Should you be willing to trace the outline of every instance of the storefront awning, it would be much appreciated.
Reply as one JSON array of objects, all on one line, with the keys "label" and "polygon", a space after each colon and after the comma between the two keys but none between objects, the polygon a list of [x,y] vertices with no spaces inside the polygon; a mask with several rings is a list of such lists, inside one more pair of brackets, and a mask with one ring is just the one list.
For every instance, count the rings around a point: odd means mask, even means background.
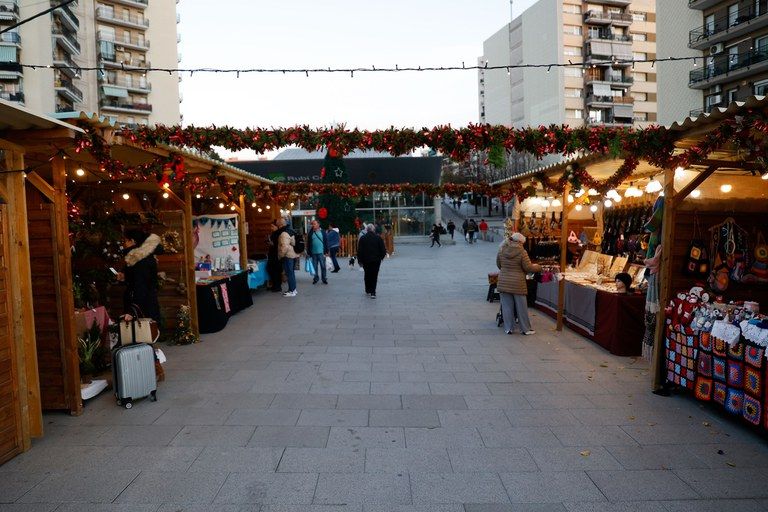
[{"label": "storefront awning", "polygon": [[127,89],[106,85],[105,84],[102,88],[104,95],[112,97],[124,98],[128,97],[128,93]]}]

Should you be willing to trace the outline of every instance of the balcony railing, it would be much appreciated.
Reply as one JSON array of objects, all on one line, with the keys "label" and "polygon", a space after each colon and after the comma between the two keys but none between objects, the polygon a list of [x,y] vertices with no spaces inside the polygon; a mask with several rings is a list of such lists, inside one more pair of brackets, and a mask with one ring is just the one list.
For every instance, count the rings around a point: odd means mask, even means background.
[{"label": "balcony railing", "polygon": [[0,98],[7,101],[18,102],[24,102],[24,93],[22,92],[0,91]]},{"label": "balcony railing", "polygon": [[594,82],[605,82],[613,84],[624,84],[631,85],[633,82],[633,77],[623,76],[598,76],[600,75],[593,76],[588,73],[585,77],[585,83],[588,84]]},{"label": "balcony railing", "polygon": [[110,42],[116,45],[127,45],[139,48],[143,48],[146,49],[150,47],[149,41],[144,38],[134,37],[126,37],[118,38],[113,33],[102,31],[97,31],[97,40],[102,41]]},{"label": "balcony railing", "polygon": [[146,8],[148,4],[148,0],[112,0],[116,3],[120,4],[133,6],[139,8]]},{"label": "balcony railing", "polygon": [[70,80],[60,79],[55,82],[55,87],[65,89],[73,95],[79,101],[83,101],[83,94],[81,90],[75,86],[73,84]]},{"label": "balcony railing", "polygon": [[729,74],[756,64],[768,61],[768,48],[759,48],[759,49],[739,54],[724,54],[723,57],[711,64],[706,64],[703,68],[690,71],[689,76],[689,86],[721,76]]},{"label": "balcony railing", "polygon": [[98,7],[96,10],[97,17],[110,21],[120,23],[126,23],[132,25],[143,27],[149,27],[149,20],[134,15],[124,14],[119,15],[112,10],[102,7]]},{"label": "balcony railing", "polygon": [[58,28],[54,28],[52,32],[55,36],[61,36],[76,49],[78,53],[81,51],[81,46],[77,40],[75,35]]},{"label": "balcony railing", "polygon": [[56,105],[54,110],[58,113],[63,112],[70,112],[74,111],[74,107],[73,106],[65,105]]},{"label": "balcony railing", "polygon": [[101,84],[104,85],[122,87],[127,89],[131,89],[147,91],[151,91],[151,84],[145,80],[143,81],[127,80],[123,78],[117,78],[113,79],[106,80]]},{"label": "balcony railing", "polygon": [[768,21],[768,5],[762,2],[758,6],[751,4],[740,9],[734,14],[728,13],[727,9],[720,11],[715,17],[713,22],[689,31],[689,47],[694,47],[709,44],[710,39],[716,38],[717,36],[735,32],[746,25],[753,25],[752,21],[759,18]]},{"label": "balcony railing", "polygon": [[586,118],[586,123],[590,125],[610,125],[631,126],[633,122],[633,119],[627,118],[608,118],[604,119],[591,117]]},{"label": "balcony railing", "polygon": [[132,110],[144,112],[152,112],[152,105],[148,104],[132,103],[104,100],[100,103],[103,108],[114,108],[119,109]]},{"label": "balcony railing", "polygon": [[57,66],[60,71],[72,77],[76,75],[80,67],[72,60],[68,54],[62,53],[58,54],[54,55],[53,60],[54,65]]},{"label": "balcony railing", "polygon": [[613,96],[593,95],[589,95],[586,99],[586,103],[598,103],[621,104],[630,104],[630,105],[634,103],[634,98],[630,96]]},{"label": "balcony railing", "polygon": [[17,44],[21,44],[21,39],[19,34],[15,32],[6,32],[1,34],[0,35],[0,42],[13,43]]},{"label": "balcony railing", "polygon": [[587,42],[591,39],[604,40],[620,42],[632,42],[633,40],[631,35],[616,34],[608,33],[589,33],[587,36]]},{"label": "balcony railing", "polygon": [[630,23],[634,20],[631,14],[623,13],[606,12],[602,11],[590,10],[584,14],[584,22],[604,22],[613,23],[617,22],[622,23]]}]

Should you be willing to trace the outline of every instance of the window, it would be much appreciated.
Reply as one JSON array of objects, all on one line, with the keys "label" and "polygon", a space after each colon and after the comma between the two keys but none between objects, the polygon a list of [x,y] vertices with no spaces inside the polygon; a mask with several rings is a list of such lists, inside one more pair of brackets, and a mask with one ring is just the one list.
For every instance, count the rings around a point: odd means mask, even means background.
[{"label": "window", "polygon": [[635,112],[633,117],[633,121],[638,122],[644,122],[648,121],[648,114],[643,112]]},{"label": "window", "polygon": [[648,36],[644,33],[634,33],[630,35],[632,36],[632,41],[646,41]]},{"label": "window", "polygon": [[739,7],[738,3],[734,3],[736,4],[729,5],[727,9],[728,13],[728,26],[731,27],[736,25],[738,21],[738,17]]},{"label": "window", "polygon": [[632,74],[635,82],[643,82],[647,81],[647,74],[645,73],[635,72]]},{"label": "window", "polygon": [[582,52],[580,47],[566,46],[564,48],[564,52],[565,56],[581,56]]},{"label": "window", "polygon": [[754,3],[754,14],[755,16],[759,16],[762,14],[761,5],[761,0],[755,0]]},{"label": "window", "polygon": [[631,96],[635,101],[647,101],[647,93],[637,92],[633,92],[632,91]]},{"label": "window", "polygon": [[566,88],[565,91],[565,97],[577,98],[581,98],[583,95],[583,90],[578,88]]},{"label": "window", "polygon": [[130,18],[130,11],[128,8],[124,8],[123,11],[123,19],[125,20],[129,20]]},{"label": "window", "polygon": [[728,48],[728,63],[729,69],[733,69],[739,66],[739,46],[733,46]]},{"label": "window", "polygon": [[705,17],[705,35],[708,35],[707,36],[712,34],[716,31],[715,16],[716,15],[712,14]]},{"label": "window", "polygon": [[131,41],[131,35],[130,31],[126,30],[123,33],[123,41],[127,43],[130,43]]},{"label": "window", "polygon": [[634,12],[633,11],[632,16],[633,21],[645,22],[647,20],[647,16],[646,13],[640,12]]},{"label": "window", "polygon": [[768,36],[764,36],[755,39],[753,47],[760,53],[768,52]]},{"label": "window", "polygon": [[736,101],[736,97],[738,89],[739,88],[732,88],[734,89],[729,89],[726,93],[727,103],[729,104],[735,101]]},{"label": "window", "polygon": [[642,61],[647,60],[647,53],[643,52],[633,52],[633,60],[638,61]]},{"label": "window", "polygon": [[768,95],[768,80],[762,80],[754,83],[754,95],[764,96]]},{"label": "window", "polygon": [[581,69],[577,67],[568,67],[564,68],[564,75],[567,77],[582,77],[583,74]]},{"label": "window", "polygon": [[582,35],[582,28],[581,26],[573,25],[563,25],[563,30],[564,34],[578,35]]},{"label": "window", "polygon": [[570,4],[564,4],[563,9],[565,13],[577,14],[581,14],[582,10],[580,5]]},{"label": "window", "polygon": [[567,109],[566,112],[566,117],[576,119],[583,119],[583,110],[579,109]]}]

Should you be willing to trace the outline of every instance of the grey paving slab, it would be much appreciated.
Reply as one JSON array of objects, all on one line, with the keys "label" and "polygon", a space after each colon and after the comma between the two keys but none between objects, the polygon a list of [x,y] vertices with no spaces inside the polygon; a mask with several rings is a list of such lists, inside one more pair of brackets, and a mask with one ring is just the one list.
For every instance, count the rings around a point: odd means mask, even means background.
[{"label": "grey paving slab", "polygon": [[208,447],[202,450],[188,471],[219,472],[274,472],[283,454],[283,448],[257,448],[235,447]]},{"label": "grey paving slab", "polygon": [[177,436],[171,442],[171,446],[245,446],[255,431],[255,427],[239,426],[188,426],[181,429]]},{"label": "grey paving slab", "polygon": [[666,512],[719,512],[723,511],[736,512],[765,512],[765,507],[759,500],[745,499],[721,500],[700,500],[686,500],[664,501],[660,503]]},{"label": "grey paving slab", "polygon": [[452,372],[438,372],[416,371],[400,371],[399,376],[400,382],[457,382]]},{"label": "grey paving slab", "polygon": [[214,500],[214,508],[222,504],[311,504],[317,483],[317,475],[312,473],[276,473],[270,474],[230,473]]},{"label": "grey paving slab", "polygon": [[645,445],[641,446],[620,445],[605,447],[611,454],[625,469],[632,470],[687,469],[697,469],[711,467],[703,458],[699,457],[686,445]]},{"label": "grey paving slab", "polygon": [[298,421],[298,425],[339,427],[340,426],[368,426],[369,422],[369,410],[323,409],[308,409],[301,411]]},{"label": "grey paving slab", "polygon": [[217,408],[211,407],[193,408],[189,407],[185,408],[173,407],[165,411],[154,423],[156,425],[177,425],[181,426],[190,425],[223,425],[232,413],[234,409]]},{"label": "grey paving slab", "polygon": [[320,474],[318,481],[313,503],[322,504],[355,503],[369,504],[373,503],[388,504],[408,504],[412,502],[409,478],[408,474],[379,474],[375,475],[369,474],[356,475],[334,474]]},{"label": "grey paving slab", "polygon": [[[52,512],[54,509],[63,507],[67,505],[60,505],[57,503],[38,503],[30,504],[8,503],[0,503],[0,512]],[[79,509],[74,508],[73,512]],[[81,503],[76,505],[82,505]]]},{"label": "grey paving slab", "polygon": [[104,433],[100,435],[93,440],[93,444],[105,446],[161,446],[168,445],[179,433],[183,429],[179,426],[115,426],[110,428]]},{"label": "grey paving slab", "polygon": [[464,411],[458,410],[440,410],[438,413],[441,425],[448,427],[473,426],[478,428],[485,427],[500,428],[512,426],[503,410],[468,410]]},{"label": "grey paving slab", "polygon": [[142,472],[120,495],[116,501],[120,503],[147,503],[160,502],[189,503],[210,503],[227,477],[227,472]]},{"label": "grey paving slab", "polygon": [[668,512],[663,501],[655,502],[651,501],[637,502],[621,501],[619,502],[567,502],[563,504],[568,512]]},{"label": "grey paving slab", "polygon": [[0,503],[11,503],[16,501],[23,496],[37,485],[48,478],[48,473],[27,471],[25,472],[6,472],[0,473]]},{"label": "grey paving slab", "polygon": [[336,407],[337,409],[375,409],[379,410],[394,409],[403,409],[402,397],[398,395],[340,395]]},{"label": "grey paving slab", "polygon": [[0,473],[9,472],[15,472],[20,476],[27,474],[50,472],[63,472],[78,467],[95,467],[103,465],[115,458],[120,451],[122,447],[91,446],[45,445],[44,449],[39,450],[35,448],[19,455],[3,465],[0,465]]},{"label": "grey paving slab", "polygon": [[448,473],[454,471],[446,448],[367,448],[366,453],[365,473],[423,473],[427,472]]},{"label": "grey paving slab", "polygon": [[275,394],[263,393],[232,393],[230,394],[219,394],[211,396],[204,402],[204,405],[216,408],[230,409],[243,408],[268,408],[275,398]]},{"label": "grey paving slab", "polygon": [[442,427],[438,428],[405,428],[406,447],[411,448],[476,447],[483,447],[483,441],[476,427]]},{"label": "grey paving slab", "polygon": [[431,382],[429,384],[430,393],[438,395],[477,395],[490,394],[487,385],[484,383],[453,383]]},{"label": "grey paving slab", "polygon": [[637,441],[618,426],[554,426],[550,429],[564,445],[569,446],[594,445],[637,445]]},{"label": "grey paving slab", "polygon": [[505,448],[524,447],[551,446],[562,446],[562,444],[548,427],[486,427],[478,429],[485,446],[491,448],[507,447]]},{"label": "grey paving slab", "polygon": [[271,408],[284,409],[331,409],[335,408],[338,402],[338,395],[332,394],[327,395],[317,394],[276,394],[273,401],[267,405]]},{"label": "grey paving slab", "polygon": [[464,512],[567,512],[564,504],[476,504],[472,503],[464,505]]},{"label": "grey paving slab", "polygon": [[[122,470],[163,471],[187,471],[203,450],[203,447],[144,447],[130,446],[121,448],[118,453],[110,457],[106,463],[106,467]],[[81,461],[80,457],[75,457],[74,460]],[[89,467],[81,462],[81,467]]]},{"label": "grey paving slab", "polygon": [[524,396],[520,395],[501,396],[489,395],[471,395],[463,397],[469,409],[508,409],[512,410],[531,409],[531,406]]},{"label": "grey paving slab", "polygon": [[667,470],[616,471],[608,470],[591,470],[586,473],[610,501],[635,501],[660,500],[677,498],[682,499],[691,499],[700,498],[699,494],[671,471]]},{"label": "grey paving slab", "polygon": [[454,472],[461,473],[509,472],[538,471],[539,468],[527,449],[521,448],[447,448]]},{"label": "grey paving slab", "polygon": [[363,512],[464,512],[464,506],[458,503],[452,504],[439,504],[431,503],[426,505],[400,505],[378,504],[369,504],[363,505]]},{"label": "grey paving slab", "polygon": [[363,473],[365,469],[365,450],[358,448],[287,448],[279,462],[278,472],[293,473]]},{"label": "grey paving slab", "polygon": [[[579,502],[606,501],[605,497],[584,471],[565,471],[563,472],[515,473],[504,473],[500,475],[512,503],[559,503],[569,500]],[[546,485],[541,484],[546,481]]]},{"label": "grey paving slab", "polygon": [[249,447],[325,447],[328,441],[330,427],[302,426],[287,427],[269,426],[261,426],[256,428],[247,445]]},{"label": "grey paving slab", "polygon": [[[56,473],[51,474],[17,498],[18,503],[85,502],[109,503],[116,499],[127,486],[139,475],[139,471],[101,471],[90,469],[84,469],[78,472]],[[18,483],[23,487],[27,485],[23,480]],[[0,480],[6,480],[4,476]]]},{"label": "grey paving slab", "polygon": [[416,409],[435,410],[439,409],[448,410],[460,410],[467,409],[467,405],[463,396],[459,395],[402,395],[403,409]]},{"label": "grey paving slab", "polygon": [[768,498],[768,489],[762,484],[768,476],[768,471],[761,469],[743,469],[730,467],[722,469],[687,469],[675,470],[675,474],[697,492],[703,498],[725,499]]},{"label": "grey paving slab", "polygon": [[414,503],[509,503],[509,498],[501,481],[498,474],[490,472],[482,473],[445,474],[431,473],[417,473],[411,474],[411,486]]},{"label": "grey paving slab", "polygon": [[327,446],[337,448],[345,447],[350,448],[399,448],[405,446],[405,436],[403,428],[399,427],[331,427]]},{"label": "grey paving slab", "polygon": [[528,450],[539,467],[544,471],[562,471],[599,469],[604,470],[619,470],[624,469],[617,459],[613,457],[610,451],[604,447],[596,446],[569,447],[551,446],[540,446],[538,447],[529,447]]},{"label": "grey paving slab", "polygon": [[437,427],[441,426],[441,422],[437,412],[433,410],[409,409],[403,410],[370,410],[370,426],[375,427]]},{"label": "grey paving slab", "polygon": [[370,393],[377,395],[397,395],[420,394],[430,394],[429,384],[425,382],[408,382],[386,383],[375,382],[370,384]]}]

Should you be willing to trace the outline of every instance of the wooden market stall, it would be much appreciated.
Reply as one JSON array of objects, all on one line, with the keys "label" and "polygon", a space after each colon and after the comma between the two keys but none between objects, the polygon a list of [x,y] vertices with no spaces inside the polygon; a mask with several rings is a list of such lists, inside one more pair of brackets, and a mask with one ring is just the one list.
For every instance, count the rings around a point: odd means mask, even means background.
[{"label": "wooden market stall", "polygon": [[42,409],[56,409],[79,415],[81,409],[77,347],[72,320],[74,309],[71,291],[70,247],[68,239],[66,185],[63,173],[63,155],[54,147],[65,147],[71,143],[79,129],[56,120],[38,115],[22,107],[0,100],[0,149],[4,155],[0,162],[0,336],[0,463],[30,448],[31,438],[43,435]]}]

